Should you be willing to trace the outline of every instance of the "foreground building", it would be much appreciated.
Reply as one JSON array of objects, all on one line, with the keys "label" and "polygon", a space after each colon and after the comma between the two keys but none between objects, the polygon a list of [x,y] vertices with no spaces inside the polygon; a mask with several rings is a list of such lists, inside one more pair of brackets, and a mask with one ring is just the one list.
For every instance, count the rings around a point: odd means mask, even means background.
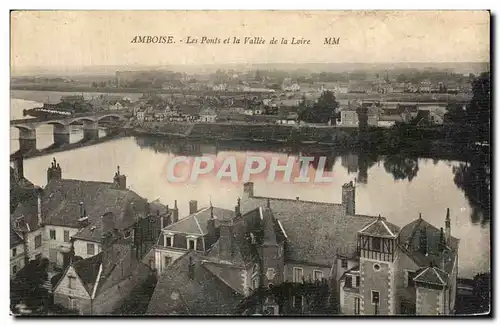
[{"label": "foreground building", "polygon": [[356,254],[344,255],[340,262],[348,268],[341,276],[339,283],[341,308],[342,314],[365,315],[379,314],[383,315],[406,314],[429,315],[446,315],[454,312],[458,262],[458,240],[450,235],[450,218],[448,209],[445,222],[447,231],[439,230],[420,217],[401,229],[380,217],[357,232]]},{"label": "foreground building", "polygon": [[127,229],[119,229],[116,223],[118,216],[110,212],[102,216],[103,229],[102,248],[101,252],[89,258],[70,263],[64,272],[61,278],[54,288],[54,303],[79,312],[82,315],[104,315],[109,314],[116,310],[131,293],[136,288],[146,281],[152,274],[152,270],[140,261],[140,256],[134,244],[134,239]]},{"label": "foreground building", "polygon": [[[339,301],[341,312],[345,314],[396,314],[403,313],[436,314],[438,309],[444,314],[453,312],[456,277],[458,241],[447,232],[448,244],[439,246],[445,253],[444,269],[428,262],[435,249],[436,229],[420,219],[400,229],[383,218],[356,214],[355,209],[355,187],[352,182],[342,185],[342,202],[338,204],[261,197],[254,195],[253,183],[245,183],[243,199],[238,201],[234,211],[209,206],[198,210],[195,200],[190,203],[190,215],[164,228],[155,249],[156,266],[159,271],[159,280],[148,308],[148,314],[157,315],[182,314],[241,314],[239,303],[260,288],[268,288],[285,283],[315,283],[325,280],[330,284],[332,299]],[[308,311],[307,299],[299,295],[291,297],[290,306],[279,308],[274,302],[265,300],[263,308],[275,314],[293,311],[300,314]],[[421,226],[427,230],[428,244],[426,254],[417,253],[409,254],[420,240],[415,236]],[[408,271],[411,277],[410,290],[403,282]],[[440,278],[442,283],[434,283]],[[416,290],[411,288],[414,282]]]}]

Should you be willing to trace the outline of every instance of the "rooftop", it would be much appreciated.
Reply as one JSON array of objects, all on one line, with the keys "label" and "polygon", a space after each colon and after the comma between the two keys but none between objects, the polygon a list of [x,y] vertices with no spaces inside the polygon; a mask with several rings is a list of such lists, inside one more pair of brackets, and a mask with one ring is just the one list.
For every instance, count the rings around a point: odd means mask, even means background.
[{"label": "rooftop", "polygon": [[173,262],[162,275],[159,280],[149,304],[147,312],[148,315],[173,315],[178,314],[191,315],[223,315],[232,314],[243,296],[229,287],[209,270],[201,260],[199,255],[195,252],[189,252]]}]

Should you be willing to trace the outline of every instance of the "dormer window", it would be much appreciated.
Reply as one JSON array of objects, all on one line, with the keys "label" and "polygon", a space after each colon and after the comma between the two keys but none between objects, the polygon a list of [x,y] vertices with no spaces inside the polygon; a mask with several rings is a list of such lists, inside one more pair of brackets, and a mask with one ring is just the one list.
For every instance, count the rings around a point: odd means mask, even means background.
[{"label": "dormer window", "polygon": [[130,230],[126,230],[124,234],[124,238],[126,239],[131,237],[132,233],[132,231]]},{"label": "dormer window", "polygon": [[188,250],[196,250],[197,242],[197,237],[193,236],[188,236],[187,239],[187,246],[186,246]]},{"label": "dormer window", "polygon": [[22,217],[18,217],[15,221],[16,228],[20,229],[23,228],[24,222],[24,216],[20,216]]},{"label": "dormer window", "polygon": [[164,234],[164,247],[173,247],[174,239],[174,234]]}]

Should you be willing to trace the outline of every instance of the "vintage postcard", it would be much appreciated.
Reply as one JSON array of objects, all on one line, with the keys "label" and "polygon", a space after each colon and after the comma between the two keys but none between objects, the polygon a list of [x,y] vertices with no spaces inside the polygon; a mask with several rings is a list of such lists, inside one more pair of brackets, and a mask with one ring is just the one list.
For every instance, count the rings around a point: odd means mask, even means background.
[{"label": "vintage postcard", "polygon": [[12,315],[187,315],[282,316],[489,315],[491,306],[491,201],[490,130],[491,126],[490,45],[490,11],[11,11],[10,147],[10,308]]}]

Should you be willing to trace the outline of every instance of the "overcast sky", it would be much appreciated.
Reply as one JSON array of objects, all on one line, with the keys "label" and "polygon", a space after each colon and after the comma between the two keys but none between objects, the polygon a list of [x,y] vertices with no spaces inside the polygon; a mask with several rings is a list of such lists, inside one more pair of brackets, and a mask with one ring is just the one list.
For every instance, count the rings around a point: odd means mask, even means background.
[{"label": "overcast sky", "polygon": [[[13,72],[29,68],[44,67],[55,67],[78,68],[92,66],[111,66],[248,63],[348,63],[427,62],[489,62],[489,12],[458,11],[344,12],[314,12],[210,11],[206,12],[96,11],[42,11],[20,12],[11,13],[11,63]],[[221,44],[215,45],[185,44],[188,36],[192,38],[217,37],[222,40],[227,37],[262,36],[266,41],[265,45]],[[134,44],[130,41],[136,36],[174,36],[176,44]],[[310,39],[311,45],[269,45],[271,37],[301,38]],[[336,46],[323,44],[326,37],[340,38],[340,44]]]}]

